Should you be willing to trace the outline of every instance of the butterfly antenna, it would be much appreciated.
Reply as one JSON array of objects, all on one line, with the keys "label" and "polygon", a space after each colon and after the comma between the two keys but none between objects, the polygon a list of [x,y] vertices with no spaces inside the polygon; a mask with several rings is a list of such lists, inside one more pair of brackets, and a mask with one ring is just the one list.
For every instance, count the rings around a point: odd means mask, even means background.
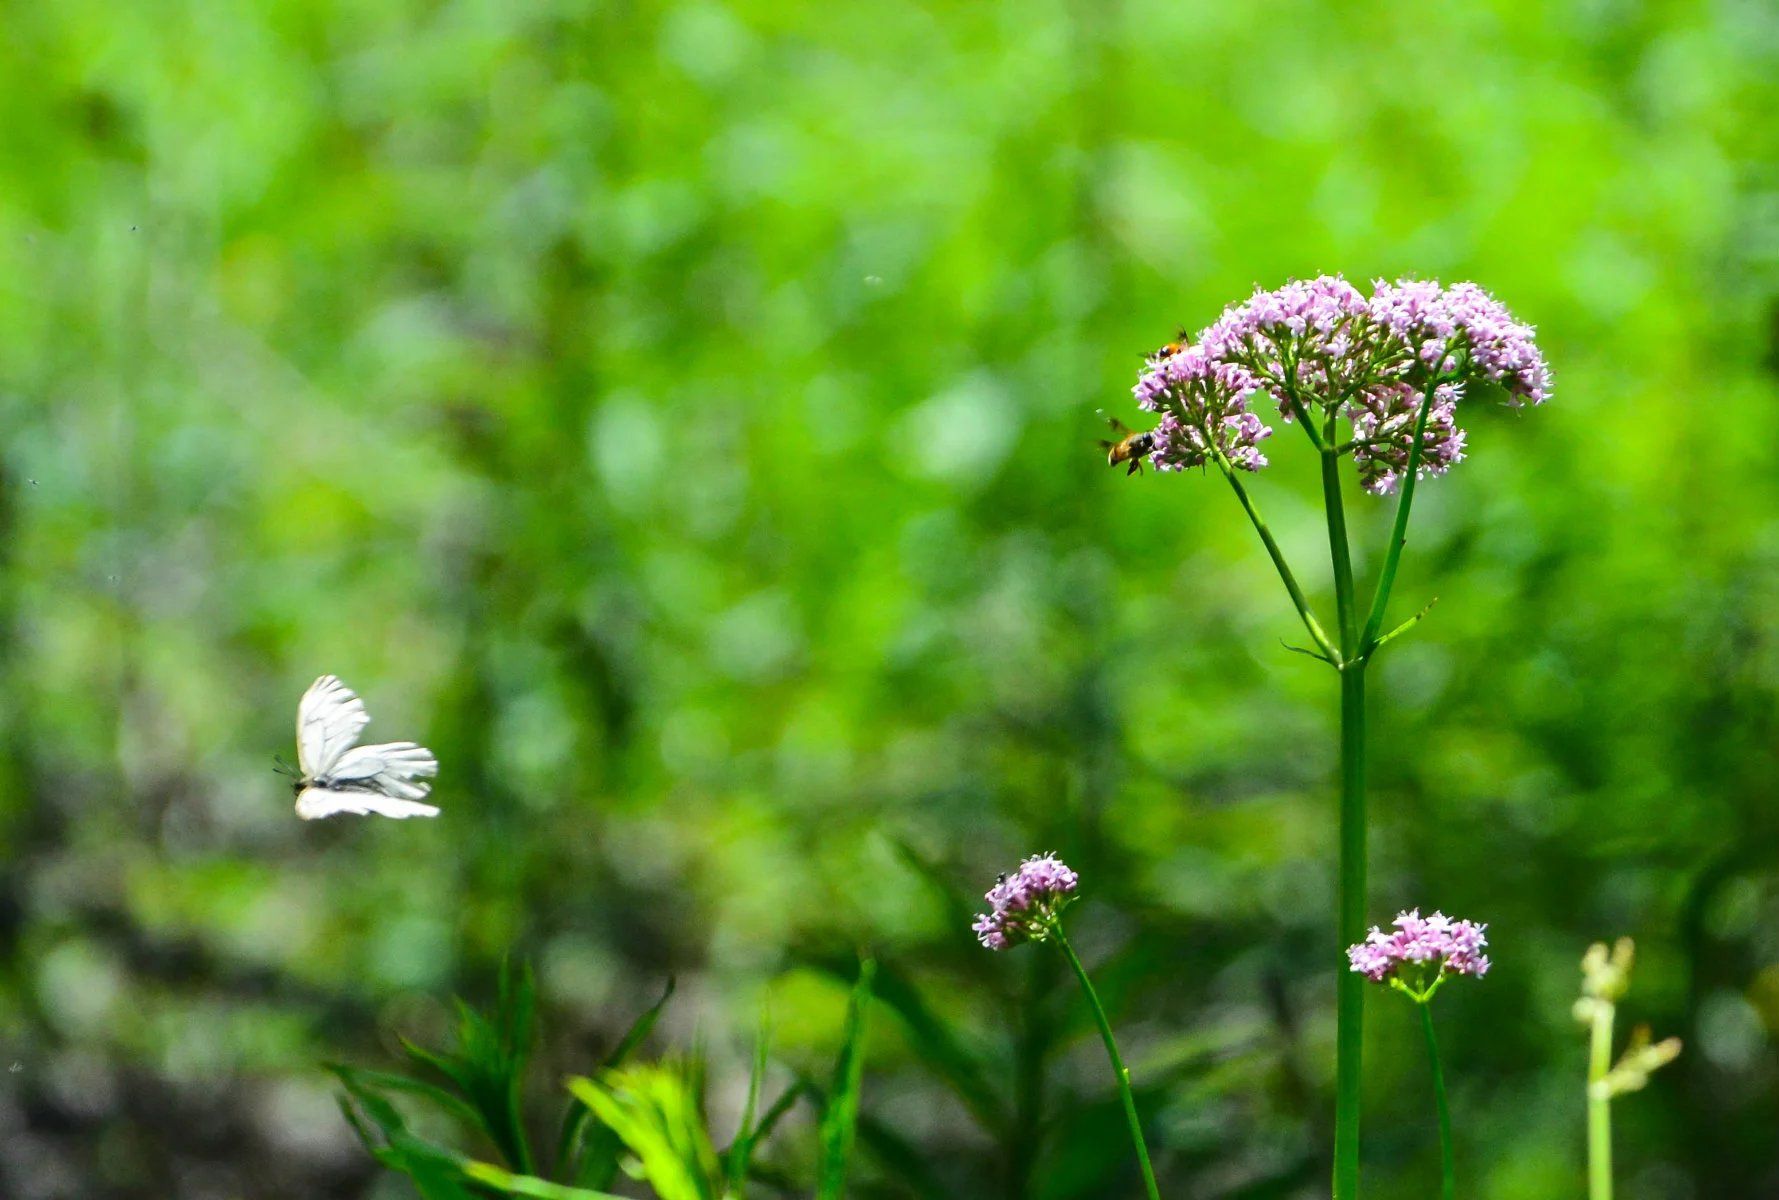
[{"label": "butterfly antenna", "polygon": [[279,774],[294,779],[300,778],[300,772],[293,766],[284,760],[281,755],[274,755],[274,771]]}]

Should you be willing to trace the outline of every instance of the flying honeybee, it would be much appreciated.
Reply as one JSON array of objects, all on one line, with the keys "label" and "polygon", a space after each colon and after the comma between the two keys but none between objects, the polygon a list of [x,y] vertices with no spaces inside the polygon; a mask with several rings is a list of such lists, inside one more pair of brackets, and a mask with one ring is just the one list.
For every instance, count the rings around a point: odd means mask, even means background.
[{"label": "flying honeybee", "polygon": [[1154,431],[1133,431],[1116,418],[1101,412],[1119,440],[1101,440],[1098,445],[1107,452],[1107,465],[1116,466],[1122,463],[1129,463],[1127,474],[1142,473],[1143,459],[1153,452],[1155,445]]},{"label": "flying honeybee", "polygon": [[1178,353],[1189,345],[1189,331],[1183,326],[1178,329],[1175,340],[1169,341],[1150,353],[1146,357],[1149,362],[1157,362]]}]

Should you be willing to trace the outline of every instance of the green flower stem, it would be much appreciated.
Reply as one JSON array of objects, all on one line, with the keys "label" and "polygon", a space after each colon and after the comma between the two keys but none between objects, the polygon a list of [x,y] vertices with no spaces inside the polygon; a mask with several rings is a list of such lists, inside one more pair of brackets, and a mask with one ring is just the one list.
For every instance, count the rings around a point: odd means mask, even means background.
[{"label": "green flower stem", "polygon": [[1337,1062],[1333,1200],[1356,1200],[1359,1194],[1359,1155],[1365,979],[1345,968],[1345,947],[1362,940],[1365,932],[1367,858],[1365,771],[1366,734],[1364,672],[1366,663],[1359,651],[1355,614],[1353,578],[1339,478],[1339,456],[1330,449],[1321,458],[1329,542],[1342,638],[1341,673],[1341,740],[1340,771],[1337,963]]},{"label": "green flower stem", "polygon": [[1615,1008],[1609,1001],[1597,999],[1592,1003],[1588,1104],[1588,1120],[1589,1200],[1611,1200],[1613,1191],[1610,1092],[1604,1083],[1612,1065],[1612,1037]]},{"label": "green flower stem", "polygon": [[1403,477],[1391,534],[1374,596],[1359,645],[1359,653],[1367,655],[1376,648],[1404,546],[1423,451],[1425,430],[1431,407],[1441,376],[1435,374],[1427,383],[1416,418],[1407,466]]},{"label": "green flower stem", "polygon": [[1058,923],[1052,930],[1052,936],[1079,980],[1097,1024],[1113,1069],[1149,1200],[1160,1200],[1160,1195],[1151,1164],[1130,1082],[1130,1074],[1119,1053],[1108,1018],[1086,971],[1064,935]]},{"label": "green flower stem", "polygon": [[1304,594],[1268,526],[1258,511],[1235,469],[1222,455],[1218,454],[1215,460],[1235,493],[1242,507],[1259,535],[1311,637],[1331,663],[1337,661],[1338,655],[1334,644],[1315,617]]},{"label": "green flower stem", "polygon": [[1337,617],[1340,630],[1343,659],[1350,661],[1357,656],[1360,646],[1358,641],[1353,576],[1339,469],[1339,455],[1332,448],[1321,454],[1322,480],[1330,549],[1337,600]]},{"label": "green flower stem", "polygon": [[1418,1004],[1428,1049],[1439,1125],[1442,1163],[1442,1200],[1455,1200],[1455,1169],[1451,1120],[1442,1068],[1429,1004],[1423,1001]]},{"label": "green flower stem", "polygon": [[1366,897],[1365,695],[1363,662],[1348,663],[1341,671],[1341,778],[1339,824],[1337,987],[1337,1052],[1334,1187],[1334,1200],[1355,1200],[1359,1193],[1359,1146],[1363,1020],[1366,980],[1345,967],[1344,948],[1363,939]]}]

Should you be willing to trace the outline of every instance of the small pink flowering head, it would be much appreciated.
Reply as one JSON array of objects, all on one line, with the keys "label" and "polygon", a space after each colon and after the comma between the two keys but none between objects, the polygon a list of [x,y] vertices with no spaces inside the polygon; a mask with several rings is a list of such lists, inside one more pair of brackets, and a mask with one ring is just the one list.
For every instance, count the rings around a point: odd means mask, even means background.
[{"label": "small pink flowering head", "polygon": [[1180,346],[1169,353],[1152,357],[1133,391],[1140,407],[1162,416],[1154,431],[1151,462],[1162,471],[1183,470],[1216,461],[1253,473],[1268,464],[1258,445],[1273,433],[1249,407],[1249,398],[1260,389],[1252,375],[1238,365],[1214,359],[1199,346]]},{"label": "small pink flowering head", "polygon": [[[1422,392],[1402,381],[1376,385],[1355,395],[1345,408],[1353,429],[1353,454],[1362,487],[1376,495],[1395,491],[1408,469],[1415,425],[1423,398]],[[1461,384],[1449,383],[1436,386],[1424,426],[1418,476],[1441,475],[1464,458],[1465,432],[1456,425],[1456,405],[1463,392]]]},{"label": "small pink flowering head", "polygon": [[991,950],[1005,950],[1026,941],[1044,941],[1049,937],[1063,908],[1075,898],[1079,882],[1077,874],[1053,854],[1030,856],[1012,875],[1002,875],[986,895],[991,911],[979,916],[973,927],[980,943]]},{"label": "small pink flowering head", "polygon": [[1423,918],[1418,909],[1398,914],[1389,932],[1373,927],[1365,940],[1348,948],[1349,969],[1377,983],[1384,983],[1425,1004],[1448,977],[1456,975],[1485,976],[1492,963],[1483,951],[1487,950],[1486,924],[1451,919],[1439,912]]}]

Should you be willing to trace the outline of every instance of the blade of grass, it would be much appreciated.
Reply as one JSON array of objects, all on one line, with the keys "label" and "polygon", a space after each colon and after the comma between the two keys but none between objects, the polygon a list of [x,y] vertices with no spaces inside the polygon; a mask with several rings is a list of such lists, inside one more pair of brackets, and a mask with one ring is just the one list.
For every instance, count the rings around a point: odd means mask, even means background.
[{"label": "blade of grass", "polygon": [[867,956],[860,963],[857,982],[849,999],[841,1051],[835,1070],[834,1081],[821,1123],[822,1164],[817,1195],[819,1200],[841,1200],[857,1127],[868,1010],[876,967],[875,961]]},{"label": "blade of grass", "polygon": [[364,1118],[348,1095],[336,1094],[335,1099],[342,1116],[366,1151],[374,1156],[382,1149],[378,1144]]},{"label": "blade of grass", "polygon": [[426,1186],[446,1185],[446,1191],[436,1194],[469,1200],[473,1193],[480,1196],[490,1189],[501,1194],[538,1200],[622,1200],[607,1193],[557,1184],[534,1176],[511,1172],[494,1164],[479,1161],[404,1133],[395,1136],[389,1150],[404,1160],[402,1168],[430,1200],[436,1195]]},{"label": "blade of grass", "polygon": [[408,1177],[424,1200],[479,1200],[487,1195],[484,1189],[466,1182],[462,1167],[467,1158],[406,1133],[392,1137],[391,1146],[378,1157],[387,1165]]},{"label": "blade of grass", "polygon": [[[913,1144],[896,1133],[888,1126],[861,1114],[857,1124],[858,1142],[897,1180],[898,1184],[925,1200],[954,1200],[954,1193],[932,1173],[922,1152]],[[817,1082],[804,1078],[797,1086],[819,1105],[827,1104],[827,1094]]]},{"label": "blade of grass", "polygon": [[337,1064],[324,1064],[324,1068],[337,1075],[349,1071],[361,1085],[391,1092],[399,1092],[419,1096],[430,1101],[441,1111],[478,1128],[482,1125],[477,1111],[461,1097],[439,1086],[405,1075],[389,1072],[349,1067]]},{"label": "blade of grass", "polygon": [[500,1082],[500,1108],[508,1163],[519,1174],[532,1175],[534,1162],[521,1109],[523,1068],[530,1052],[535,1026],[536,995],[534,978],[528,964],[515,968],[510,958],[502,964],[497,1012],[500,1033],[490,1059],[491,1075]]},{"label": "blade of grass", "polygon": [[765,1110],[752,1134],[752,1142],[756,1147],[770,1135],[778,1123],[790,1110],[798,1099],[810,1094],[806,1086],[800,1082],[790,1086]]},{"label": "blade of grass", "polygon": [[[607,1137],[595,1162],[589,1163],[585,1140],[591,1110],[572,1092],[558,1138],[555,1159],[557,1174],[564,1178],[597,1187],[609,1185],[616,1172],[618,1143],[615,1138]],[[676,988],[676,980],[670,977],[658,999],[634,1021],[619,1042],[601,1062],[601,1070],[609,1070],[623,1065],[654,1029]]]},{"label": "blade of grass", "polygon": [[[471,1192],[462,1185],[454,1168],[458,1155],[408,1133],[403,1118],[391,1103],[368,1088],[351,1068],[331,1068],[347,1094],[337,1098],[342,1114],[368,1152],[387,1169],[406,1175],[424,1200],[476,1200]],[[382,1134],[382,1145],[365,1121],[367,1115]]]},{"label": "blade of grass", "polygon": [[645,1178],[662,1200],[719,1200],[723,1189],[721,1170],[689,1086],[685,1067],[669,1065],[628,1066],[602,1073],[599,1079],[573,1078],[568,1087],[592,1110],[594,1117],[615,1134],[640,1163]]},{"label": "blade of grass", "polygon": [[[406,1123],[394,1105],[364,1084],[359,1071],[334,1064],[327,1069],[335,1075],[356,1107],[375,1124],[387,1140],[406,1132]],[[355,1128],[363,1128],[359,1122],[354,1122]]]},{"label": "blade of grass", "polygon": [[497,1189],[510,1196],[524,1197],[530,1200],[622,1200],[610,1193],[551,1182],[534,1176],[514,1174],[492,1165],[473,1161],[463,1164],[461,1169],[466,1177],[480,1184]]},{"label": "blade of grass", "polygon": [[[989,1081],[989,1072],[982,1060],[947,1022],[932,1009],[913,980],[892,965],[879,963],[873,983],[873,999],[890,1010],[900,1022],[906,1041],[924,1063],[950,1087],[988,1132],[998,1137],[1004,1133],[1012,1121],[1006,1104]],[[817,963],[823,970],[842,978],[851,973],[833,960]]]},{"label": "blade of grass", "polygon": [[767,1064],[769,1036],[769,1014],[766,1005],[762,1003],[747,1093],[736,1136],[724,1157],[725,1176],[730,1194],[739,1200],[744,1191],[743,1187],[755,1143],[754,1124]]}]

